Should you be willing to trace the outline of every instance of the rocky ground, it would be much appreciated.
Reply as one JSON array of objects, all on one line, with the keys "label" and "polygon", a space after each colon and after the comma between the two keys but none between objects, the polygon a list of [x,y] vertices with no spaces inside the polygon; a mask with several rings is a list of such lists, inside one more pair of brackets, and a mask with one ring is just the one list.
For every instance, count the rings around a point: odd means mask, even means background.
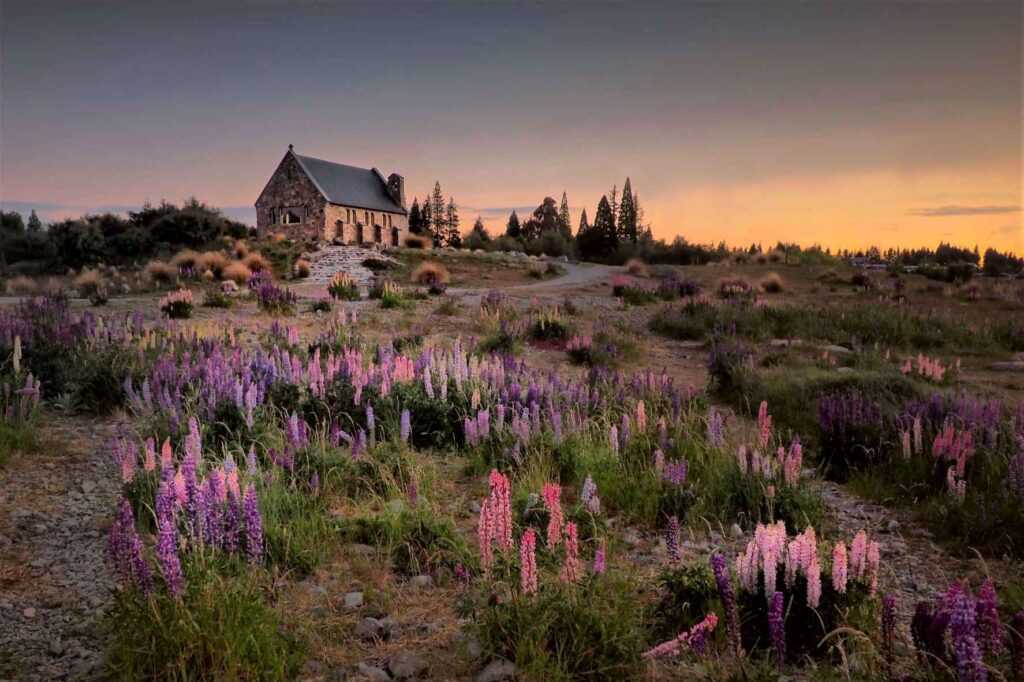
[{"label": "rocky ground", "polygon": [[106,561],[106,533],[119,482],[108,454],[108,443],[114,432],[112,422],[63,417],[44,426],[42,452],[14,459],[0,473],[0,679],[39,680],[89,678],[101,670],[104,645],[102,618],[113,585]]}]

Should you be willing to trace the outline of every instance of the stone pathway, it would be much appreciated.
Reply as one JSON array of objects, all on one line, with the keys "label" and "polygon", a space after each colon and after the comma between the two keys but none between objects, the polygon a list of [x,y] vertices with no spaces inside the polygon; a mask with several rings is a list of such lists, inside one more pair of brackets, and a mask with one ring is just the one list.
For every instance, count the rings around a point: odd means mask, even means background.
[{"label": "stone pathway", "polygon": [[106,537],[118,490],[118,475],[107,452],[115,426],[109,421],[63,416],[43,426],[41,453],[15,456],[0,472],[0,679],[41,680],[89,678],[101,673],[105,643],[100,626],[104,610],[110,601],[113,584],[106,558]]}]

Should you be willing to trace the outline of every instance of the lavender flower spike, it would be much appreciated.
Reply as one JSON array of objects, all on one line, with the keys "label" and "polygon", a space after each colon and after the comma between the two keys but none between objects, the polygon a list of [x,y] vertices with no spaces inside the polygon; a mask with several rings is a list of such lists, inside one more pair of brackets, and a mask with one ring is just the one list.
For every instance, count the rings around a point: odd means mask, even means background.
[{"label": "lavender flower spike", "polygon": [[258,499],[255,490],[251,484],[245,490],[243,497],[243,513],[245,524],[246,550],[250,565],[262,564],[264,552],[264,543],[262,519],[260,515]]}]

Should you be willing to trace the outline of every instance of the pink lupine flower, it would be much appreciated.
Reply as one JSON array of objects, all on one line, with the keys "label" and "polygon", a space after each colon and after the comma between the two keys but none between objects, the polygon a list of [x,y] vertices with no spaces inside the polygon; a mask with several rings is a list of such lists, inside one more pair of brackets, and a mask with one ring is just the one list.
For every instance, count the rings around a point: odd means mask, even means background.
[{"label": "pink lupine flower", "polygon": [[832,585],[834,590],[839,593],[845,594],[847,587],[848,570],[846,546],[843,542],[837,542],[834,548],[832,556]]},{"label": "pink lupine flower", "polygon": [[163,443],[161,449],[161,468],[166,469],[173,466],[173,454],[169,438],[167,438]]},{"label": "pink lupine flower", "polygon": [[606,569],[606,547],[605,542],[602,538],[599,542],[597,550],[596,549],[592,570],[595,575],[600,575],[604,573]]},{"label": "pink lupine flower", "polygon": [[637,429],[641,431],[646,430],[646,417],[645,404],[643,400],[639,400],[636,407],[636,415]]},{"label": "pink lupine flower", "polygon": [[188,496],[186,482],[183,474],[179,471],[174,476],[173,483],[175,496],[180,507],[185,507],[188,503]]},{"label": "pink lupine flower", "polygon": [[610,428],[609,436],[609,440],[610,444],[613,454],[617,457],[619,454],[619,435],[617,426],[613,424]]},{"label": "pink lupine flower", "polygon": [[911,456],[911,434],[909,430],[907,430],[902,433],[902,452],[904,460],[909,460]]},{"label": "pink lupine flower", "polygon": [[816,557],[808,568],[807,573],[807,604],[814,609],[818,607],[822,591],[821,578],[821,568]]},{"label": "pink lupine flower", "polygon": [[849,565],[852,576],[857,579],[863,579],[867,566],[867,534],[862,530],[855,535],[850,547]]},{"label": "pink lupine flower", "polygon": [[878,576],[880,564],[880,544],[876,541],[871,541],[868,545],[866,552],[867,573],[869,580],[869,590],[871,595],[876,594],[878,583]]},{"label": "pink lupine flower", "polygon": [[510,479],[496,469],[492,469],[488,479],[491,490],[488,508],[491,519],[488,526],[501,548],[506,551],[512,549],[514,545],[512,534],[511,489]]},{"label": "pink lupine flower", "polygon": [[523,534],[520,545],[520,566],[521,588],[525,594],[536,594],[538,587],[538,578],[535,553],[536,547],[536,536],[533,528],[528,528]]},{"label": "pink lupine flower", "polygon": [[153,437],[146,438],[145,445],[144,470],[147,472],[152,472],[156,469],[155,452],[155,441]]},{"label": "pink lupine flower", "polygon": [[494,534],[491,525],[493,518],[489,508],[491,501],[486,498],[482,501],[478,518],[477,535],[478,550],[480,555],[481,565],[482,570],[485,576],[489,576],[491,567],[493,563],[493,548],[492,543]]},{"label": "pink lupine flower", "polygon": [[741,473],[746,474],[748,469],[748,458],[746,446],[745,444],[740,444],[737,455],[738,463]]},{"label": "pink lupine flower", "polygon": [[133,483],[135,472],[135,457],[133,452],[125,453],[121,460],[121,471],[123,483],[128,484]]},{"label": "pink lupine flower", "polygon": [[561,539],[561,530],[564,523],[564,516],[560,501],[561,491],[560,485],[556,483],[545,483],[542,489],[541,496],[545,507],[549,514],[549,521],[547,529],[547,547],[552,548],[558,545]]},{"label": "pink lupine flower", "polygon": [[577,525],[573,522],[569,522],[565,524],[565,539],[566,553],[564,562],[561,573],[562,579],[567,582],[575,582],[580,576],[579,547]]},{"label": "pink lupine flower", "polygon": [[703,654],[706,650],[710,635],[716,629],[718,621],[717,614],[713,612],[709,612],[704,619],[685,632],[672,639],[662,643],[642,654],[642,658],[646,660],[653,660],[664,659],[679,654],[685,646],[698,654]]},{"label": "pink lupine flower", "polygon": [[653,464],[655,473],[658,478],[662,478],[665,470],[665,455],[659,447],[653,454]]},{"label": "pink lupine flower", "polygon": [[922,435],[922,424],[920,416],[914,418],[913,427],[914,449],[914,453],[920,454],[922,451],[923,440]]},{"label": "pink lupine flower", "polygon": [[766,401],[762,401],[759,407],[758,419],[759,441],[762,448],[766,446],[770,437],[772,421],[771,417],[768,413],[768,406]]}]

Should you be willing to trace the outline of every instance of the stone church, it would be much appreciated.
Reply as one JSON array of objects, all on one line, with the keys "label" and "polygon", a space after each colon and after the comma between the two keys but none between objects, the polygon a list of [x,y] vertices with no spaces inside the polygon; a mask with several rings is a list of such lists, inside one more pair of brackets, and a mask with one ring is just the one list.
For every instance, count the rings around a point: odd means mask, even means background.
[{"label": "stone church", "polygon": [[300,155],[290,145],[287,152],[256,201],[257,229],[261,236],[272,232],[282,232],[291,240],[346,244],[372,243],[397,246],[409,231],[403,177],[396,172],[385,178],[377,168],[364,169]]}]

